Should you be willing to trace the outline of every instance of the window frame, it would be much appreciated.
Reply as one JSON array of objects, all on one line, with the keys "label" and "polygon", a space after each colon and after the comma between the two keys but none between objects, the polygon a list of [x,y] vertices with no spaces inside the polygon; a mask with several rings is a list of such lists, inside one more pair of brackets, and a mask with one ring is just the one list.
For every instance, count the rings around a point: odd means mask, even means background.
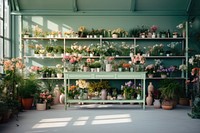
[{"label": "window frame", "polygon": [[[2,24],[0,28],[1,28],[1,31],[0,32],[3,32],[0,34],[0,38],[2,43],[0,45],[0,60],[4,60],[6,58],[11,58],[12,54],[11,53],[11,38],[10,40],[11,36],[10,34],[11,32],[11,26],[10,22],[11,20],[10,13],[10,9],[9,0],[2,0],[0,1],[1,7],[2,15],[0,15],[0,19],[1,23]],[[3,64],[0,64],[0,73],[3,73]]]}]

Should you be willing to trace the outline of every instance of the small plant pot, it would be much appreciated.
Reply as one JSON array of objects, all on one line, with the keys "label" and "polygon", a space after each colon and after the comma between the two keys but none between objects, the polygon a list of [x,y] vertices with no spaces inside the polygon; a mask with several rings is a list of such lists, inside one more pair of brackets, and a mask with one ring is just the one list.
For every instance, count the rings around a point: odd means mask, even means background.
[{"label": "small plant pot", "polygon": [[36,105],[36,109],[40,111],[45,110],[46,110],[46,103],[37,103]]}]

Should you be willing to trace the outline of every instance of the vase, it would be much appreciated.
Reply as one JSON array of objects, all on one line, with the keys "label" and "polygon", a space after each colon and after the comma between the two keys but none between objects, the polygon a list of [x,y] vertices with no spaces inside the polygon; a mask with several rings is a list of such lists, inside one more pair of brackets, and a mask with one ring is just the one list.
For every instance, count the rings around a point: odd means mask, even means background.
[{"label": "vase", "polygon": [[111,72],[112,70],[112,65],[110,64],[106,64],[106,72]]},{"label": "vase", "polygon": [[59,102],[62,104],[66,103],[65,102],[65,94],[62,93],[59,98]]},{"label": "vase", "polygon": [[148,95],[146,99],[146,104],[149,106],[151,106],[153,101],[153,99],[151,95]]},{"label": "vase", "polygon": [[54,104],[58,104],[59,102],[60,94],[60,90],[58,85],[56,85],[56,87],[54,89],[54,99],[53,97],[54,101]]},{"label": "vase", "polygon": [[154,91],[154,87],[152,83],[153,82],[149,82],[148,89],[148,95],[152,96],[152,95]]},{"label": "vase", "polygon": [[106,100],[107,96],[107,92],[106,89],[102,89],[101,92],[101,98],[102,100]]},{"label": "vase", "polygon": [[138,93],[136,99],[139,100],[141,99],[140,93],[139,95]]},{"label": "vase", "polygon": [[154,104],[153,102],[154,108],[159,109],[161,106],[160,99],[154,99]]},{"label": "vase", "polygon": [[40,111],[45,110],[46,110],[46,103],[37,103],[36,105],[36,109]]}]

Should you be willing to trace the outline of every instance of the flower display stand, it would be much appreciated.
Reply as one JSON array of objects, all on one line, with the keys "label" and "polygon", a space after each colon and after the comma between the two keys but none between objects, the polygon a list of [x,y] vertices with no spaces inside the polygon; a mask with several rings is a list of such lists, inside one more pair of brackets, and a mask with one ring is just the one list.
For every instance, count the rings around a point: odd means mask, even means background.
[{"label": "flower display stand", "polygon": [[88,100],[76,99],[67,99],[67,97],[65,97],[65,109],[67,109],[67,104],[70,105],[70,103],[141,103],[144,110],[145,108],[145,86],[146,76],[146,72],[65,72],[64,75],[64,81],[65,91],[67,94],[67,84],[69,89],[70,87],[70,80],[79,79],[85,79],[92,80],[96,79],[103,80],[101,79],[112,80],[117,80],[128,79],[132,79],[141,80],[142,92],[142,97],[139,99],[123,100],[125,99],[119,100],[120,99],[112,100],[92,99]]}]

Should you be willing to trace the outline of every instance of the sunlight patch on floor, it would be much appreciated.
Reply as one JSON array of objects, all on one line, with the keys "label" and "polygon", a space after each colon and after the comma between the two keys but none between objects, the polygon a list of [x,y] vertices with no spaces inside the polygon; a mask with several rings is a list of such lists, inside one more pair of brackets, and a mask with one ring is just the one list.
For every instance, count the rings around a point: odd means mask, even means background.
[{"label": "sunlight patch on floor", "polygon": [[43,119],[39,122],[62,122],[71,121],[72,117],[68,117],[70,118],[55,118],[47,119]]},{"label": "sunlight patch on floor", "polygon": [[56,122],[54,123],[40,123],[33,126],[33,128],[49,128],[60,127],[64,127],[69,123],[67,122]]},{"label": "sunlight patch on floor", "polygon": [[50,128],[59,127],[63,127],[67,126],[68,122],[72,120],[72,117],[67,117],[69,118],[55,118],[47,119],[43,119],[40,121],[38,121],[40,122],[32,127],[34,128]]},{"label": "sunlight patch on floor", "polygon": [[39,121],[40,122],[36,124],[31,128],[48,128],[63,127],[67,126],[71,121],[71,123],[73,122],[73,126],[83,126],[87,124],[85,123],[88,123],[92,125],[109,124],[124,123],[128,123],[132,122],[132,120],[130,114],[116,114],[112,115],[103,115],[95,116],[94,119],[95,120],[89,121],[89,118],[91,117],[87,116],[78,117],[75,121],[72,121],[73,117],[61,118],[55,118],[43,119]]},{"label": "sunlight patch on floor", "polygon": [[106,115],[96,116],[94,121],[92,121],[93,126],[94,125],[101,124],[107,124],[122,123],[127,123],[132,122],[130,115],[131,114],[118,114],[114,115]]}]

